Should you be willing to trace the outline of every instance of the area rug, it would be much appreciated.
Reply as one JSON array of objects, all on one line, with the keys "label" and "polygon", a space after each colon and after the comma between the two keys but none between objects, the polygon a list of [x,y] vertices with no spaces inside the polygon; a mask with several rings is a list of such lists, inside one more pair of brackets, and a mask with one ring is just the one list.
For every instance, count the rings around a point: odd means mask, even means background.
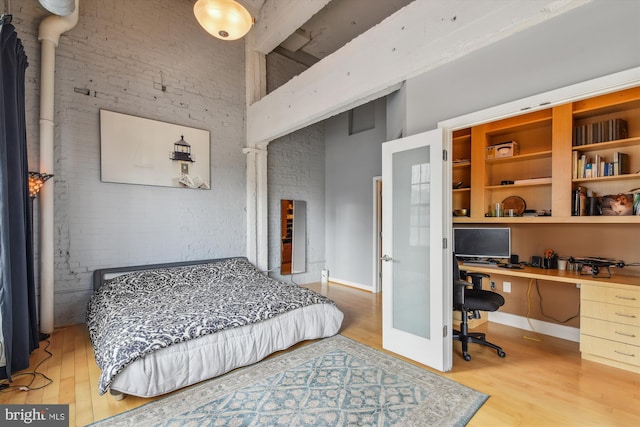
[{"label": "area rug", "polygon": [[487,395],[342,336],[338,335],[299,348],[191,387],[124,413],[96,422],[92,426],[345,426],[464,426],[487,399]]}]

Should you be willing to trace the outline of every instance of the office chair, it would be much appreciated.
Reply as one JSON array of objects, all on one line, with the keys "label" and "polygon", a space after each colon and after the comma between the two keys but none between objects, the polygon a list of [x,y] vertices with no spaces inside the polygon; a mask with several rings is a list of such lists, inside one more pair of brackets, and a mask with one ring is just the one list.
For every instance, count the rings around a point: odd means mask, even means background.
[{"label": "office chair", "polygon": [[[491,277],[486,274],[473,272],[462,275],[459,269],[457,259],[454,254],[453,261],[453,283],[454,287],[453,298],[453,306],[454,310],[461,311],[462,318],[459,331],[454,329],[453,334],[453,339],[461,341],[463,358],[467,361],[471,361],[471,357],[468,352],[468,343],[475,343],[495,349],[500,357],[504,358],[506,355],[502,348],[486,340],[486,334],[477,332],[469,332],[468,319],[473,318],[480,318],[479,311],[495,311],[505,303],[504,297],[497,293],[481,289],[482,285],[482,277]],[[472,279],[471,283],[462,278],[470,277]],[[472,284],[473,288],[469,288]]]}]

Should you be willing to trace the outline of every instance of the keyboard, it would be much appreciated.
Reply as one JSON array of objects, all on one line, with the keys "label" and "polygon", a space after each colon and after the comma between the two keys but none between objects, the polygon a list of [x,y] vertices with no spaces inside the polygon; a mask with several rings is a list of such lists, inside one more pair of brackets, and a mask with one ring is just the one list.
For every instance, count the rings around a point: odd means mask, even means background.
[{"label": "keyboard", "polygon": [[463,261],[462,264],[464,266],[471,266],[482,267],[495,268],[499,267],[497,262],[489,261]]},{"label": "keyboard", "polygon": [[515,264],[507,263],[505,264],[499,264],[500,269],[501,268],[514,269],[523,269],[523,267],[518,264]]}]

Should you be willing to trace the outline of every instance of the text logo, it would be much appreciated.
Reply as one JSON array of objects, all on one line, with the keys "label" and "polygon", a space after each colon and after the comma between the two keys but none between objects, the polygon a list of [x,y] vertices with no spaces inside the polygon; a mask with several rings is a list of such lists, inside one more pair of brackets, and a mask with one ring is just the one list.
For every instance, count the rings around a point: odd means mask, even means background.
[{"label": "text logo", "polygon": [[50,427],[67,427],[69,420],[69,405],[30,405],[0,405],[0,425],[5,426],[27,426]]}]

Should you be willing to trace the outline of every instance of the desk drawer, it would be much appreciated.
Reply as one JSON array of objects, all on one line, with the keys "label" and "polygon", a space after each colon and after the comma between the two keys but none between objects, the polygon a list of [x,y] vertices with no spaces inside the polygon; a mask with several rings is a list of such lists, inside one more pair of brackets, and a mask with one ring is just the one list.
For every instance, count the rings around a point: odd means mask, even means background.
[{"label": "desk drawer", "polygon": [[583,284],[581,288],[581,298],[584,300],[589,300],[603,302],[613,304],[640,308],[640,290],[636,287],[629,287],[629,289],[623,289],[608,287]]},{"label": "desk drawer", "polygon": [[640,347],[616,342],[604,339],[581,334],[580,345],[580,349],[582,353],[587,353],[624,363],[638,367],[640,364]]},{"label": "desk drawer", "polygon": [[583,300],[581,306],[581,318],[587,317],[629,325],[640,327],[640,308],[636,307],[631,307],[605,303],[588,300]]},{"label": "desk drawer", "polygon": [[627,344],[635,345],[640,347],[640,327],[605,321],[586,317],[581,317],[580,329],[582,334],[594,337],[602,338]]}]

